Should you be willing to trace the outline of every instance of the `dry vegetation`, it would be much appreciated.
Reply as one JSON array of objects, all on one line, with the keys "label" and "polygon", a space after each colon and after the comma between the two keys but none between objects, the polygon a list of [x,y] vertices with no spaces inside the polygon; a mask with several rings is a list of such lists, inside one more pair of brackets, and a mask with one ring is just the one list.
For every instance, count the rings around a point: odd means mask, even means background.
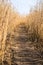
[{"label": "dry vegetation", "polygon": [[[40,6],[38,11],[38,8],[35,9],[26,16],[21,17],[23,16],[21,16],[16,12],[14,10],[9,4],[5,4],[2,0],[2,3],[0,5],[0,65],[43,65],[43,8],[42,6],[40,11]],[[43,4],[41,4],[42,5],[43,7]]]}]

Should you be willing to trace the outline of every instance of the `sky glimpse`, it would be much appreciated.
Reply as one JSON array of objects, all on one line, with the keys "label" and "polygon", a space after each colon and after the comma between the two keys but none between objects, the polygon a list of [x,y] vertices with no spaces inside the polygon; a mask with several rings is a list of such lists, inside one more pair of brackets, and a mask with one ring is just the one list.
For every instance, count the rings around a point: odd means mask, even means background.
[{"label": "sky glimpse", "polygon": [[24,15],[29,13],[30,9],[34,7],[37,1],[38,0],[11,0],[13,6],[14,6],[18,13],[19,11],[20,14],[24,14]]}]

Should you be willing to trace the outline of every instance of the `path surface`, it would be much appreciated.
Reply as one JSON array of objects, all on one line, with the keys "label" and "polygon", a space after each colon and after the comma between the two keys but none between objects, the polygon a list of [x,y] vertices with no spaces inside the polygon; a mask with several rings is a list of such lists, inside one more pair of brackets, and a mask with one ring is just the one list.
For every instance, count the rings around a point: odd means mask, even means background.
[{"label": "path surface", "polygon": [[20,65],[43,65],[43,58],[41,58],[41,56],[39,52],[34,49],[35,48],[31,46],[31,48],[28,43],[22,44],[24,43],[21,44],[17,43],[16,45],[15,43],[14,51],[15,51],[14,55],[15,59],[14,59],[17,64]]}]

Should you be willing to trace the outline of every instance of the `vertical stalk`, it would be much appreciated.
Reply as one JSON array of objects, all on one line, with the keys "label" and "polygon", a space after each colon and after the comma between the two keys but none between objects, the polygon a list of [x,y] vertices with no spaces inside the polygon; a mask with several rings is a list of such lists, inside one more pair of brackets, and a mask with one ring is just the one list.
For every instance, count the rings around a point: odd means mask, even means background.
[{"label": "vertical stalk", "polygon": [[6,44],[5,45],[7,33],[8,25],[9,20],[8,22],[9,18],[9,14],[8,9],[9,9],[6,5],[5,12],[3,20],[3,32],[2,33],[3,37],[1,38],[3,38],[2,43],[2,65],[3,65],[4,56],[5,52],[5,48]]}]

